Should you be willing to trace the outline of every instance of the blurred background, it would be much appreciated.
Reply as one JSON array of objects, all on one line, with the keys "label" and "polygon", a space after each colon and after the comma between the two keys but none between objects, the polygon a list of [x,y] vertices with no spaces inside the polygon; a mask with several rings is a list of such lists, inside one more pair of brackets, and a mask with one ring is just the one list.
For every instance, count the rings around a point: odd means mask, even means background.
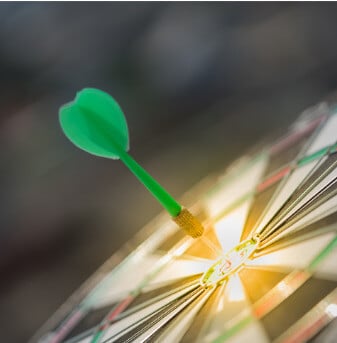
[{"label": "blurred background", "polygon": [[263,137],[294,120],[300,111],[320,101],[337,87],[337,5],[332,3],[136,3],[0,3],[0,105],[1,201],[0,254],[0,329],[2,342],[25,342],[82,283],[113,253],[162,209],[121,163],[93,157],[75,148],[62,134],[58,121],[58,107],[73,98],[77,90],[87,86],[100,88],[112,94],[118,100],[128,119],[131,139],[131,154],[177,198],[202,178],[223,168]]}]

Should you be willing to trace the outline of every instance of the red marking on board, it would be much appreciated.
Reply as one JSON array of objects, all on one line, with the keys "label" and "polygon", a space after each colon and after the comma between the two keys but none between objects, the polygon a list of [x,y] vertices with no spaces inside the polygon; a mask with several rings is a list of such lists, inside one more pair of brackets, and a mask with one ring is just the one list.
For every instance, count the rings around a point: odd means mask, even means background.
[{"label": "red marking on board", "polygon": [[287,148],[291,145],[316,128],[318,125],[326,116],[323,116],[319,118],[314,120],[307,125],[304,129],[296,131],[287,136],[279,142],[274,145],[270,148],[270,153],[273,154],[279,153],[281,151]]},{"label": "red marking on board", "polygon": [[303,284],[310,276],[308,272],[299,271],[294,274],[290,275],[286,279],[282,281],[276,286],[263,298],[254,306],[253,313],[255,317],[259,319],[272,310],[281,303],[284,299],[285,295],[283,294],[281,289],[284,287],[289,289],[293,291],[289,294],[287,296],[291,294]]},{"label": "red marking on board", "polygon": [[51,343],[57,343],[62,341],[66,336],[81,319],[82,319],[86,312],[81,309],[79,309],[61,326],[60,330],[56,332],[54,338],[53,336],[50,342]]},{"label": "red marking on board", "polygon": [[257,191],[260,192],[264,190],[278,181],[288,174],[291,170],[291,166],[287,166],[276,173],[272,175],[257,186]]},{"label": "red marking on board", "polygon": [[120,302],[108,315],[105,320],[105,323],[107,323],[102,326],[107,325],[109,326],[109,323],[113,321],[119,314],[125,310],[134,299],[134,296],[130,295],[129,296]]},{"label": "red marking on board", "polygon": [[288,343],[305,342],[318,332],[322,327],[326,325],[326,315],[324,315],[300,331],[295,333],[295,334],[283,341],[283,343]]}]

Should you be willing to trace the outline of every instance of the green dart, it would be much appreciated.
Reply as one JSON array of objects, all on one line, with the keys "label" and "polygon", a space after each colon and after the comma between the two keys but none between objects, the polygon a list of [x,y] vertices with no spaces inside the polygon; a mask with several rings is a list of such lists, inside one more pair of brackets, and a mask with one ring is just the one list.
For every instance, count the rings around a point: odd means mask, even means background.
[{"label": "green dart", "polygon": [[81,149],[87,152],[97,156],[113,159],[120,159],[139,180],[152,194],[168,212],[172,218],[186,233],[194,238],[200,237],[204,230],[202,225],[197,218],[192,215],[187,209],[182,207],[170,194],[127,153],[129,149],[129,135],[127,123],[123,112],[115,100],[108,94],[100,90],[92,88],[86,88],[77,93],[74,101],[66,104],[61,107],[59,113],[61,126],[65,134],[71,142]]}]

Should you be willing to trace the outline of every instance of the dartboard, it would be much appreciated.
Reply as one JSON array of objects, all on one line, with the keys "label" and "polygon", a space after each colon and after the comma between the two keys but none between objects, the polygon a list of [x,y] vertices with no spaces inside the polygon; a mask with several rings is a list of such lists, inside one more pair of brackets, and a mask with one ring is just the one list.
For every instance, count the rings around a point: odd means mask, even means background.
[{"label": "dartboard", "polygon": [[304,112],[284,133],[261,144],[214,177],[207,178],[188,193],[183,200],[203,224],[205,230],[202,239],[189,237],[163,212],[139,232],[132,241],[111,257],[60,309],[34,337],[33,341],[53,343],[144,342],[301,342],[332,342],[336,338],[337,294],[337,166],[337,112],[332,105],[321,104]]}]

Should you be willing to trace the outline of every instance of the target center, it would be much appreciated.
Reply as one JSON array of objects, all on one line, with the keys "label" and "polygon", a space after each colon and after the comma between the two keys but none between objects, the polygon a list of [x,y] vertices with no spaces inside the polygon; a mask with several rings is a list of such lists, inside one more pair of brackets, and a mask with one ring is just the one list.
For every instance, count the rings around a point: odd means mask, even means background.
[{"label": "target center", "polygon": [[229,276],[235,272],[246,262],[256,249],[258,244],[258,238],[252,238],[244,241],[239,244],[223,255],[204,273],[200,280],[201,285],[205,287],[211,286],[219,284]]}]

